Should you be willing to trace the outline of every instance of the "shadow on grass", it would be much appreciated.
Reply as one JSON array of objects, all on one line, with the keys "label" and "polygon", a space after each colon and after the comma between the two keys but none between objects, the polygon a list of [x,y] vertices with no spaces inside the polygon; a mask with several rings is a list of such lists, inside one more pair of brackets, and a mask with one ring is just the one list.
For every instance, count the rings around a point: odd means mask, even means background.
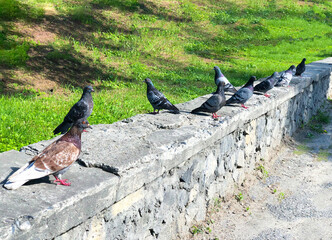
[{"label": "shadow on grass", "polygon": [[[261,19],[281,18],[287,16],[294,16],[303,18],[303,13],[296,9],[281,8],[275,11],[275,1],[270,2],[266,8],[240,7],[233,2],[227,2],[220,3],[210,0],[211,5],[216,4],[220,9],[210,20],[214,25],[224,25],[226,34],[233,36],[233,38],[225,38],[211,35],[203,28],[199,27],[189,14],[170,11],[167,6],[162,4],[158,5],[152,1],[112,0],[96,0],[73,3],[74,8],[65,14],[51,15],[44,15],[41,9],[35,8],[14,0],[5,0],[6,13],[0,19],[4,26],[3,33],[0,37],[0,41],[5,42],[0,47],[11,49],[22,44],[21,42],[9,40],[8,35],[15,35],[25,38],[24,34],[13,30],[15,26],[10,21],[21,20],[35,24],[41,24],[45,30],[53,33],[60,38],[64,38],[74,41],[57,48],[50,42],[42,44],[36,44],[28,43],[28,49],[22,52],[29,55],[27,61],[22,54],[22,63],[4,64],[0,66],[1,70],[5,70],[1,77],[5,80],[0,84],[0,93],[15,93],[15,88],[11,88],[7,83],[25,84],[25,82],[13,77],[9,70],[14,69],[21,65],[26,71],[46,78],[61,85],[66,86],[82,87],[87,84],[91,84],[96,79],[107,81],[135,82],[136,77],[139,73],[141,78],[147,77],[158,78],[166,85],[170,87],[188,85],[193,88],[205,87],[209,77],[213,83],[213,70],[207,72],[205,67],[188,66],[180,61],[161,56],[149,56],[149,52],[139,51],[138,60],[147,66],[154,65],[156,70],[138,70],[130,75],[120,71],[114,65],[110,66],[100,59],[107,57],[102,55],[95,59],[88,55],[75,50],[73,46],[75,41],[83,44],[88,48],[108,49],[108,51],[129,54],[136,49],[134,44],[116,44],[101,37],[97,40],[96,33],[111,32],[123,33],[126,37],[131,35],[140,36],[139,31],[127,23],[120,24],[113,19],[108,19],[102,14],[103,10],[117,9],[121,12],[138,13],[141,19],[151,16],[157,19],[163,19],[177,23],[190,22],[184,30],[185,34],[189,35],[193,45],[184,47],[186,53],[191,54],[213,61],[227,61],[235,57],[240,49],[252,44],[261,45],[276,44],[281,41],[294,41],[289,36],[272,39],[266,42],[260,40],[256,40],[256,36],[267,34],[268,30],[260,23]],[[226,73],[238,79],[243,79],[243,82],[237,82],[237,85],[243,84],[250,76],[247,70],[234,71],[230,69]],[[238,22],[238,18],[248,18],[251,22],[250,26]],[[332,14],[324,10],[320,15],[324,14],[328,18]],[[167,72],[161,78],[157,71]],[[150,31],[159,30],[152,27]],[[103,89],[103,84],[98,88]],[[181,5],[178,9],[184,9]],[[319,17],[319,13],[314,16]]]}]

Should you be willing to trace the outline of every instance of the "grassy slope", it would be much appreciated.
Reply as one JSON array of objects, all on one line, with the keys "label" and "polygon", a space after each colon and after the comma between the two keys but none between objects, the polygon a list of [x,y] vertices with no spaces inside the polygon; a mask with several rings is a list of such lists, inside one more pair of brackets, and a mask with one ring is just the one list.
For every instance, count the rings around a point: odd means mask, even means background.
[{"label": "grassy slope", "polygon": [[226,76],[236,85],[242,85],[252,74],[261,77],[286,69],[292,64],[298,64],[304,56],[308,62],[331,56],[332,46],[331,18],[332,4],[328,1],[258,1],[241,0],[215,1],[197,0],[193,1],[101,0],[70,1],[58,0],[0,0],[0,87],[0,141],[0,152],[12,149],[17,149],[27,144],[52,137],[52,131],[61,121],[72,104],[78,100],[81,94],[81,87],[89,83],[98,90],[94,93],[95,109],[89,120],[92,124],[113,122],[151,109],[145,97],[145,87],[141,80],[148,77],[176,104],[213,91],[213,66],[219,65]]}]

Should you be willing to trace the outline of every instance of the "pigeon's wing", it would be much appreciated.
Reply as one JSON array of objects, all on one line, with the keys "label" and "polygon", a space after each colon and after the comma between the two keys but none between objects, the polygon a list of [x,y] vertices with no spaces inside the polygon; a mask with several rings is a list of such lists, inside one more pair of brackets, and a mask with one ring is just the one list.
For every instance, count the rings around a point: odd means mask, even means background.
[{"label": "pigeon's wing", "polygon": [[240,88],[228,101],[227,99],[227,104],[232,103],[243,103],[247,101],[253,94],[253,93],[250,89],[246,88]]},{"label": "pigeon's wing", "polygon": [[267,91],[270,87],[271,83],[267,80],[269,79],[267,79],[265,80],[254,87],[254,90],[257,91]]},{"label": "pigeon's wing", "polygon": [[218,111],[221,107],[222,98],[219,94],[215,94],[212,96],[201,105],[200,107],[193,110],[192,111],[193,113],[202,111],[203,112],[213,112],[211,113]]},{"label": "pigeon's wing", "polygon": [[88,113],[89,108],[89,104],[86,102],[82,100],[80,100],[72,107],[66,116],[65,119],[66,120],[74,123],[76,121],[86,116],[87,111]]},{"label": "pigeon's wing", "polygon": [[64,141],[56,141],[55,144],[51,144],[50,146],[45,149],[38,155],[33,159],[35,162],[35,167],[39,168],[40,169],[47,169],[51,171],[51,173],[57,172],[69,166],[74,162],[76,161],[80,153],[80,149],[78,148],[72,143]]},{"label": "pigeon's wing", "polygon": [[147,97],[152,106],[155,106],[159,104],[157,103],[160,103],[164,98],[165,100],[165,97],[162,93],[157,90],[154,91],[152,90],[147,93]]},{"label": "pigeon's wing", "polygon": [[212,109],[216,108],[220,105],[221,101],[222,100],[220,95],[218,94],[216,94],[212,96],[204,103],[203,103],[202,107],[203,105],[207,107],[206,108]]},{"label": "pigeon's wing", "polygon": [[278,82],[277,80],[275,86],[284,86],[282,85],[286,84],[287,80],[286,78],[286,74],[287,73],[283,72],[278,80]]},{"label": "pigeon's wing", "polygon": [[233,92],[231,93],[236,93],[237,91],[234,86],[230,83],[226,85],[225,84],[224,91]]}]

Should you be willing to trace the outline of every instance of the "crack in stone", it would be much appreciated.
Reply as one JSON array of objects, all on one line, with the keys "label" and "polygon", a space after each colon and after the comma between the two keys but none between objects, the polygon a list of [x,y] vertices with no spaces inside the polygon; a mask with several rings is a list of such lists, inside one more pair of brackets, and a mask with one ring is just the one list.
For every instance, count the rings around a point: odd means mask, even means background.
[{"label": "crack in stone", "polygon": [[79,158],[76,162],[80,165],[85,167],[92,168],[90,167],[98,168],[102,169],[102,170],[113,174],[119,177],[121,177],[119,173],[119,169],[108,165],[103,163],[87,161]]}]

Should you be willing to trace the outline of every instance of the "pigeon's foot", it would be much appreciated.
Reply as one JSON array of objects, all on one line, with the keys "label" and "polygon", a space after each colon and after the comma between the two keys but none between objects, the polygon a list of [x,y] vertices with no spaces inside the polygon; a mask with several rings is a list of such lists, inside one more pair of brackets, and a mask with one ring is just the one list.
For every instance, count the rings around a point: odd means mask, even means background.
[{"label": "pigeon's foot", "polygon": [[54,183],[57,183],[57,185],[62,185],[69,186],[72,184],[68,182],[65,182],[69,179],[60,179],[56,177],[55,176],[56,180],[55,179]]},{"label": "pigeon's foot", "polygon": [[265,93],[264,96],[270,98],[270,95]]},{"label": "pigeon's foot", "polygon": [[241,108],[242,107],[246,109],[248,109],[248,107],[247,107],[243,104],[241,104]]},{"label": "pigeon's foot", "polygon": [[217,119],[218,118],[222,116],[220,116],[215,113],[213,113],[212,116],[213,119]]}]

